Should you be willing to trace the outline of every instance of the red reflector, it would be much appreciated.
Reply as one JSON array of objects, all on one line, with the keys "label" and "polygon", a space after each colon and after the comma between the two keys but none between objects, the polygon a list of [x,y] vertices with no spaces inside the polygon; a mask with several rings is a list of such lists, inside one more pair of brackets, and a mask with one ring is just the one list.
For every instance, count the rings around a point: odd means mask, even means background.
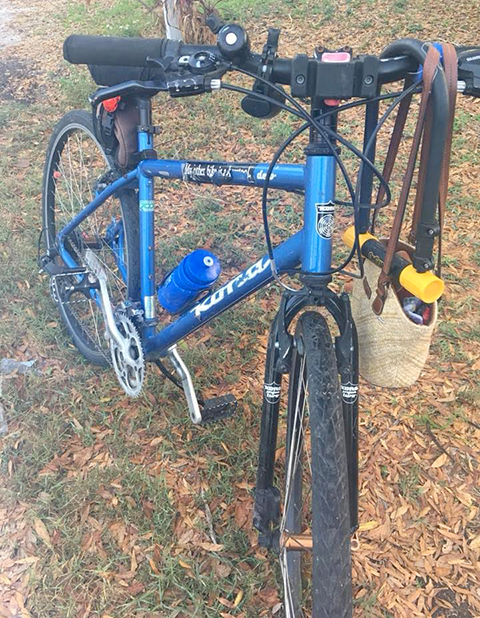
[{"label": "red reflector", "polygon": [[348,62],[351,60],[351,56],[349,52],[342,51],[340,52],[323,52],[321,58],[322,62]]},{"label": "red reflector", "polygon": [[106,111],[110,113],[111,113],[115,112],[121,99],[121,95],[113,98],[103,101],[103,106]]}]

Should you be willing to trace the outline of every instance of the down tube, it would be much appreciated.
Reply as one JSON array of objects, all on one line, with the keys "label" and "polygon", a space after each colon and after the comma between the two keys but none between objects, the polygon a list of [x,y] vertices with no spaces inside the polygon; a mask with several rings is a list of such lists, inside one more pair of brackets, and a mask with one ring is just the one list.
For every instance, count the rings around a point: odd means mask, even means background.
[{"label": "down tube", "polygon": [[[170,325],[163,329],[153,337],[147,337],[144,344],[147,360],[152,360],[166,354],[167,349],[223,312],[273,280],[268,256],[264,256],[251,266],[204,299]],[[277,268],[280,273],[295,267],[300,263],[303,240],[303,229],[273,250]]]}]

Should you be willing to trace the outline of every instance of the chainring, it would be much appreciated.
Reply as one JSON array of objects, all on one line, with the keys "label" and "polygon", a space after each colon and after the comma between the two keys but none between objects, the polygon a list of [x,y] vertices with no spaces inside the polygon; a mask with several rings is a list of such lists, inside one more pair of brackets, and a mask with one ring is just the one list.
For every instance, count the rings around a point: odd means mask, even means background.
[{"label": "chainring", "polygon": [[131,319],[122,314],[116,314],[116,321],[117,327],[123,339],[121,346],[110,336],[110,347],[113,366],[116,374],[121,386],[128,395],[132,397],[136,397],[140,394],[143,384],[145,373],[145,363],[143,350],[140,336],[136,327]]}]

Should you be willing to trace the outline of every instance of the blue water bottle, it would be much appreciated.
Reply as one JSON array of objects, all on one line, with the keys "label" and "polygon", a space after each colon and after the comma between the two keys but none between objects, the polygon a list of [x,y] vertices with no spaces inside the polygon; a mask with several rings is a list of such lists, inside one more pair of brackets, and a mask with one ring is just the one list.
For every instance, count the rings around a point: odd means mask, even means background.
[{"label": "blue water bottle", "polygon": [[157,289],[157,294],[160,305],[172,314],[180,312],[199,296],[201,292],[209,289],[219,277],[221,269],[219,260],[214,254],[204,249],[197,249],[185,257],[180,263],[164,280]]}]

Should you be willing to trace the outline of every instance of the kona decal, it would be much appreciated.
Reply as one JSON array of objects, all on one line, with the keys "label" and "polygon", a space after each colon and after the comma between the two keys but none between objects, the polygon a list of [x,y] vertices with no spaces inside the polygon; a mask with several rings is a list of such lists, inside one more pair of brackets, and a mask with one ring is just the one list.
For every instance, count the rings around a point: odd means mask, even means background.
[{"label": "kona decal", "polygon": [[334,203],[330,202],[325,204],[320,203],[316,203],[316,229],[319,236],[326,239],[330,239],[333,233],[334,217],[334,212],[335,208]]},{"label": "kona decal", "polygon": [[191,310],[198,319],[204,313],[223,300],[227,296],[231,294],[235,290],[241,288],[244,284],[253,279],[270,267],[270,261],[268,257],[262,258],[253,265],[213,293]]},{"label": "kona decal", "polygon": [[281,386],[273,382],[269,384],[264,384],[264,394],[265,398],[268,403],[274,404],[278,402],[280,398]]},{"label": "kona decal", "polygon": [[341,384],[341,389],[342,397],[343,401],[347,404],[352,404],[356,402],[358,397],[358,389],[359,389],[358,385],[352,384],[350,381],[344,384]]}]

